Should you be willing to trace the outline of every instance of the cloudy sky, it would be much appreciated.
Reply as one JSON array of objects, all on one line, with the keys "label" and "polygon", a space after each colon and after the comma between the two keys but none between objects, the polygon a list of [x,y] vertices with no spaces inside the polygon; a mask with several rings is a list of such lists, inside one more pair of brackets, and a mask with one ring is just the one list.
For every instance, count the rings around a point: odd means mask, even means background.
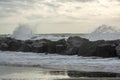
[{"label": "cloudy sky", "polygon": [[31,28],[36,30],[33,30],[37,33],[87,33],[92,31],[97,27],[103,24],[119,27],[120,27],[120,0],[0,0],[0,33],[12,33],[16,26],[17,28],[18,24],[29,24]]}]

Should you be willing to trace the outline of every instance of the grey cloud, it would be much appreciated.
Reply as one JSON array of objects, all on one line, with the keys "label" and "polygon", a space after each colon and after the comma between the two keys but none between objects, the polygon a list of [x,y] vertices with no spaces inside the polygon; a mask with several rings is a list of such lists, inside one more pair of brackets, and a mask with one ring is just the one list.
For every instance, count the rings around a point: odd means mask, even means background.
[{"label": "grey cloud", "polygon": [[56,1],[65,2],[92,2],[96,0],[58,0]]},{"label": "grey cloud", "polygon": [[120,3],[120,0],[116,0],[119,1]]},{"label": "grey cloud", "polygon": [[56,4],[44,2],[42,3],[40,3],[46,5],[50,7],[56,7],[54,8],[59,7],[60,7],[60,4]]}]

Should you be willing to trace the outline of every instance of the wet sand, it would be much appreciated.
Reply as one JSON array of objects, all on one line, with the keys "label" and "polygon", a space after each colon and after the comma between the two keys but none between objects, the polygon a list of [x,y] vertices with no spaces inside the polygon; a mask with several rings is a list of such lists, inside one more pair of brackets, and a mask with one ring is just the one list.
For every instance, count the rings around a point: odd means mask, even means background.
[{"label": "wet sand", "polygon": [[[120,80],[120,79],[118,76],[117,78],[115,77],[111,78],[113,77],[104,78],[103,76],[103,78],[99,77],[79,77],[77,78],[78,77],[71,77],[71,79],[68,75],[70,74],[64,71],[57,71],[50,69],[45,69],[37,67],[26,67],[10,66],[1,66],[0,64],[0,80]],[[89,74],[84,72],[84,73],[77,72],[77,73],[75,72],[76,73],[72,72],[73,73],[72,75],[74,76],[74,75],[76,76],[79,75],[78,73],[83,74],[81,75],[85,74]],[[78,74],[77,75],[75,75],[75,74]],[[69,73],[71,74],[71,72]]]},{"label": "wet sand", "polygon": [[57,74],[53,74],[55,73],[51,74],[51,70],[50,69],[46,69],[31,67],[21,67],[7,66],[0,66],[0,79],[3,80],[4,79],[5,80],[9,80],[7,79],[12,80],[50,80],[57,79],[70,78],[65,74],[67,73]]}]

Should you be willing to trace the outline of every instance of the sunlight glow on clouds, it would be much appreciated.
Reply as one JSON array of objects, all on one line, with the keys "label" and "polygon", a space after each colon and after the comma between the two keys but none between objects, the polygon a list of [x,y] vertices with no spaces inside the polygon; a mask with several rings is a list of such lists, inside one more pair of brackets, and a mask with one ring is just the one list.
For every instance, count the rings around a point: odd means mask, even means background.
[{"label": "sunlight glow on clouds", "polygon": [[35,33],[60,33],[58,32],[65,33],[83,33],[90,32],[95,28],[100,25],[105,24],[109,25],[114,26],[120,27],[119,24],[120,26],[120,0],[0,0],[0,33],[12,33],[12,32],[16,26],[20,23],[25,23],[38,26],[37,27],[37,32]]}]

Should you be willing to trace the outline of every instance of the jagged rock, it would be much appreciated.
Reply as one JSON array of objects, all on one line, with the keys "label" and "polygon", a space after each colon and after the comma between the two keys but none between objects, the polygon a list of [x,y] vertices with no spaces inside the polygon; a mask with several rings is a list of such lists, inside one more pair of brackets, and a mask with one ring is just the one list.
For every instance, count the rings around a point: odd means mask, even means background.
[{"label": "jagged rock", "polygon": [[69,37],[67,40],[67,46],[70,47],[79,47],[86,42],[89,42],[89,40],[87,39],[76,36],[74,37]]},{"label": "jagged rock", "polygon": [[92,56],[105,57],[116,57],[117,55],[116,54],[116,50],[115,49],[116,45],[112,43],[115,41],[111,42],[109,42],[102,40],[98,40],[100,41],[88,42],[79,47],[79,50],[78,55],[81,56]]},{"label": "jagged rock", "polygon": [[76,47],[71,47],[67,48],[67,49],[64,53],[64,55],[78,55],[78,50],[80,50]]},{"label": "jagged rock", "polygon": [[65,39],[63,39],[56,41],[52,41],[49,43],[48,44],[48,53],[56,53],[60,54],[65,51],[66,47],[66,43]]},{"label": "jagged rock", "polygon": [[46,39],[36,40],[25,40],[27,41],[18,40],[10,38],[4,38],[0,39],[0,50],[9,51],[15,51],[30,52],[45,53],[49,54],[53,54],[70,55],[87,56],[87,57],[91,56],[106,57],[115,57],[120,56],[120,40],[105,41],[103,40],[93,41],[89,41],[89,40],[84,38],[78,37],[74,36],[76,37],[69,37],[67,40],[63,39],[56,41],[51,41]]},{"label": "jagged rock", "polygon": [[120,43],[116,48],[116,52],[118,57],[120,58]]},{"label": "jagged rock", "polygon": [[48,52],[48,43],[51,41],[44,39],[40,40],[37,40],[35,41],[31,44],[32,48],[32,52],[42,53],[47,52]]},{"label": "jagged rock", "polygon": [[0,50],[5,51],[7,51],[9,46],[9,45],[5,43],[1,43],[0,46]]},{"label": "jagged rock", "polygon": [[78,48],[82,45],[87,42],[89,42],[89,40],[87,39],[76,36],[74,37],[69,37],[67,40],[67,48],[65,52],[65,54],[70,55],[74,55],[78,54]]},{"label": "jagged rock", "polygon": [[32,52],[32,46],[29,44],[24,43],[24,45],[23,43],[17,51],[28,52]]},{"label": "jagged rock", "polygon": [[115,48],[116,48],[115,44],[101,44],[99,45],[98,45],[94,53],[93,52],[93,56],[106,57],[117,57],[116,51]]},{"label": "jagged rock", "polygon": [[22,47],[22,41],[18,40],[10,40],[12,41],[8,44],[9,46],[8,50],[11,51],[17,51],[20,47],[21,45]]},{"label": "jagged rock", "polygon": [[61,53],[61,54],[65,51],[66,47],[65,45],[59,44],[60,45],[56,45],[56,53]]},{"label": "jagged rock", "polygon": [[79,48],[78,55],[81,56],[92,56],[96,49],[98,45],[99,45],[105,41],[97,41],[95,42],[87,42],[80,46]]}]

